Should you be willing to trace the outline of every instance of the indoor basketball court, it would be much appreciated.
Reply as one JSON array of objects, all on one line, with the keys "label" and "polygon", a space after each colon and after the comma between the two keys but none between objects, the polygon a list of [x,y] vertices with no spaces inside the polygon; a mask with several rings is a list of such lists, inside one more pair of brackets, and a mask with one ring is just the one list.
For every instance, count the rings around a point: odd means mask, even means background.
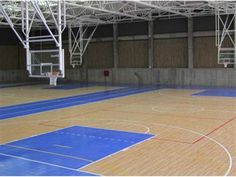
[{"label": "indoor basketball court", "polygon": [[236,176],[236,82],[236,2],[231,1],[68,1],[30,0],[32,1],[0,1],[0,153],[0,176],[7,176]]}]

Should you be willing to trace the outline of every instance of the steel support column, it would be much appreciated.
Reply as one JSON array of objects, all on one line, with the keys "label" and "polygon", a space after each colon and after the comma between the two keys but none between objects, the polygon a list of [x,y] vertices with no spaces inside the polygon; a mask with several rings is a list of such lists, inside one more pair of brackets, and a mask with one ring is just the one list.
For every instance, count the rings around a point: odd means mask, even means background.
[{"label": "steel support column", "polygon": [[153,20],[150,20],[148,23],[148,66],[149,68],[153,68],[153,64],[154,54],[153,56],[154,48],[154,38],[153,34],[154,26]]},{"label": "steel support column", "polygon": [[235,18],[234,16],[234,61],[235,65],[234,63],[234,68],[236,68],[236,6],[235,4],[235,9],[234,14]]},{"label": "steel support column", "polygon": [[188,68],[193,68],[193,18],[188,18]]},{"label": "steel support column", "polygon": [[113,58],[114,68],[118,68],[118,57],[119,59],[118,52],[118,27],[117,23],[114,23],[113,26]]}]

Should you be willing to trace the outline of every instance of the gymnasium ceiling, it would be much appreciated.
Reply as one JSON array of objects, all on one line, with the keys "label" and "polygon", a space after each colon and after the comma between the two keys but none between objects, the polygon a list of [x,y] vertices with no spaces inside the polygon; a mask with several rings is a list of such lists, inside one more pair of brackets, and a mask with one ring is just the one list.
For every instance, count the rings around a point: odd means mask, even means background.
[{"label": "gymnasium ceiling", "polygon": [[[236,1],[144,1],[140,0],[124,1],[120,0],[114,1],[101,1],[95,0],[91,1],[81,0],[64,0],[66,1],[61,0],[62,6],[62,11],[66,10],[66,23],[75,26],[79,26],[79,24],[88,24],[93,25],[97,23],[102,24],[120,23],[124,22],[145,21],[151,20],[157,18],[171,18],[204,16],[209,15],[214,15],[217,8],[223,14],[231,14],[235,13]],[[33,27],[43,26],[43,25],[38,16],[33,14],[36,12],[31,2],[38,3],[40,10],[43,14],[49,26],[54,24],[53,21],[53,13],[56,19],[58,11],[57,1],[48,0],[32,0],[29,4],[29,18],[34,19],[32,23]],[[0,5],[5,10],[15,26],[22,25],[22,7],[25,4],[18,1],[12,1],[0,1]],[[3,17],[0,10],[0,25],[8,25]]]}]

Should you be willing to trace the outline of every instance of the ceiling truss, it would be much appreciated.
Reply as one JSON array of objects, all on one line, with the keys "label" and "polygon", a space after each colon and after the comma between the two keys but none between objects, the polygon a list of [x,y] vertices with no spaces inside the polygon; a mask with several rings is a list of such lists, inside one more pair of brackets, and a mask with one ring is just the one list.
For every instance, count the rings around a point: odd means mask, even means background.
[{"label": "ceiling truss", "polygon": [[[155,18],[166,18],[189,17],[201,16],[210,15],[214,15],[217,7],[222,13],[230,14],[234,12],[236,2],[232,1],[146,1],[140,0],[122,1],[90,0],[77,1],[73,0],[65,0],[66,19],[67,23],[74,27],[78,27],[82,24],[90,25],[105,24],[140,21],[146,21],[151,20]],[[0,1],[2,6],[8,14],[12,21],[15,26],[22,26],[22,19],[21,2],[12,0],[13,1],[7,0],[9,1]],[[57,11],[56,6],[57,1],[36,0],[44,15],[47,22],[49,26],[55,26],[53,16],[52,14],[57,15]],[[44,25],[38,16],[34,17],[35,10],[33,6],[29,6],[29,18],[34,18],[32,26],[35,27],[43,27]],[[3,16],[0,12],[0,24],[5,25],[7,24],[3,17]]]}]

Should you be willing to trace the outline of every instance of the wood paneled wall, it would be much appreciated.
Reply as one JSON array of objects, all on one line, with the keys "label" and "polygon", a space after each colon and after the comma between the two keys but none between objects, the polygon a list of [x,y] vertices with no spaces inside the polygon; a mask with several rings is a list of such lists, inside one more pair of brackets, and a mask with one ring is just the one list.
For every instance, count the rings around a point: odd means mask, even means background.
[{"label": "wood paneled wall", "polygon": [[0,45],[0,70],[22,70],[26,68],[25,51],[23,47],[19,44],[20,45]]},{"label": "wood paneled wall", "polygon": [[118,48],[119,54],[118,52],[119,60],[118,64],[120,68],[144,68],[148,67],[148,41],[146,40],[138,40],[134,41],[119,41],[118,44]]},{"label": "wood paneled wall", "polygon": [[92,42],[94,43],[90,43],[87,50],[88,54],[86,58],[87,62],[87,63],[88,68],[112,68],[113,66],[113,42]]},{"label": "wood paneled wall", "polygon": [[[188,68],[188,49],[187,38],[175,38],[169,39],[154,39],[154,59],[153,63],[155,68]],[[118,40],[118,68],[148,68],[148,39],[131,40]],[[217,65],[217,48],[215,45],[215,37],[194,37],[194,58],[193,62],[194,68],[220,68],[224,65]],[[84,65],[86,62],[87,68],[113,68],[113,41],[99,41],[95,42],[91,42],[88,47],[86,53],[84,57]],[[25,70],[26,66],[25,50],[21,44],[15,43],[11,43],[15,41],[13,39],[10,43],[6,43],[2,42],[0,46],[0,70]],[[63,47],[65,50],[65,66],[68,70],[71,67],[69,63],[69,58],[68,43],[64,42]],[[231,47],[229,38],[224,44],[225,47]],[[3,31],[1,35],[6,35]]]},{"label": "wood paneled wall", "polygon": [[[177,39],[158,39],[154,40],[154,68],[187,68],[187,38],[179,38]],[[147,68],[148,64],[148,40],[136,40],[134,41],[119,41],[119,68]],[[223,65],[217,64],[217,48],[215,45],[215,37],[195,37],[194,40],[194,61],[193,59],[194,68],[222,68]],[[89,44],[87,51],[87,56],[84,56],[84,61],[88,63],[88,68],[113,68],[113,46],[112,41],[108,42],[94,42]],[[25,49],[20,45],[0,45],[0,63],[1,61],[0,69],[3,70],[16,70],[14,69],[24,70],[26,62],[25,55]],[[69,54],[67,45],[62,45],[65,50],[65,64],[66,68],[72,68],[69,64]],[[225,46],[231,47],[229,40],[224,43],[224,47]]]},{"label": "wood paneled wall", "polygon": [[196,37],[198,38],[194,38],[194,56],[193,63],[194,67],[199,68],[204,68],[217,67],[221,67],[221,65],[218,65],[217,62],[217,48],[215,45],[215,38],[213,37]]},{"label": "wood paneled wall", "polygon": [[[215,37],[197,37],[195,38],[194,39],[194,63],[193,63],[195,68],[221,68],[224,66],[217,63],[217,48],[215,44]],[[224,41],[223,46],[226,47],[232,47],[232,44],[229,39],[228,39]]]},{"label": "wood paneled wall", "polygon": [[188,66],[187,49],[187,38],[179,38],[177,39],[160,39],[154,40],[154,67],[159,68],[185,68]]}]

